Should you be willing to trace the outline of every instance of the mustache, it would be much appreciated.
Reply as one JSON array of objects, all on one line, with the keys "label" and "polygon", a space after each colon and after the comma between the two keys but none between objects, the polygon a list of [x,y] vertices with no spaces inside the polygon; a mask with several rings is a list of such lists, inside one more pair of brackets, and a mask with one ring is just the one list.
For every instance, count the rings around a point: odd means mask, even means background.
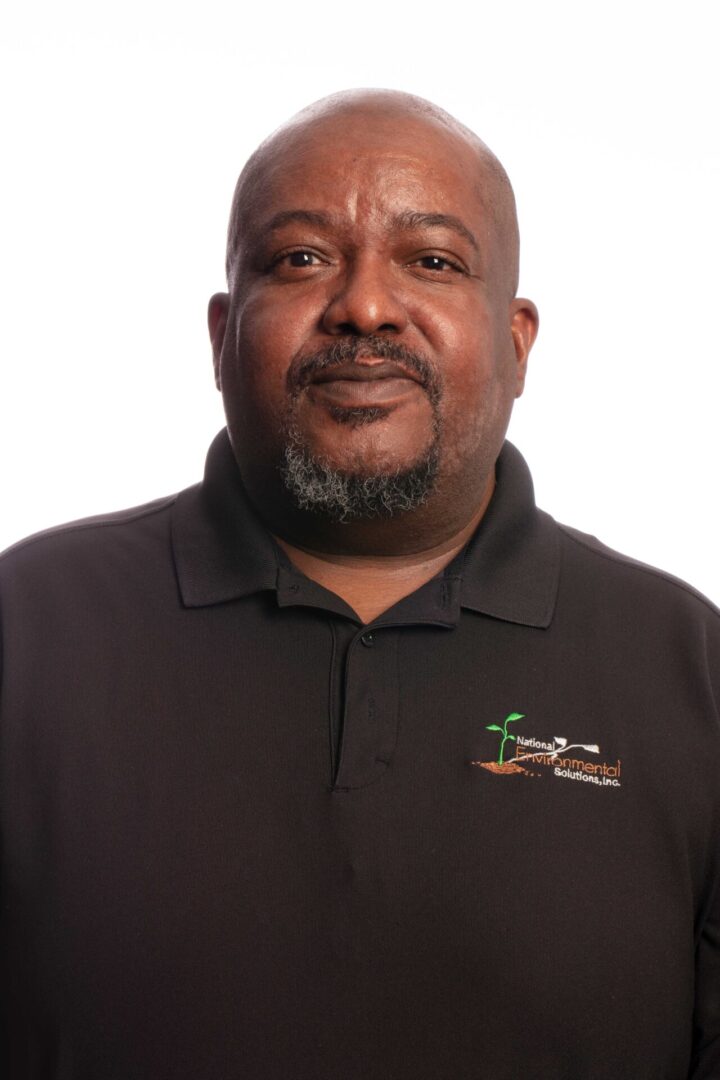
[{"label": "mustache", "polygon": [[329,345],[310,354],[294,357],[287,375],[288,387],[294,397],[305,388],[316,374],[336,366],[353,363],[362,357],[375,357],[392,362],[414,375],[429,397],[434,406],[439,401],[442,391],[442,381],[439,373],[422,354],[414,351],[399,343],[380,336],[370,335],[339,339]]}]

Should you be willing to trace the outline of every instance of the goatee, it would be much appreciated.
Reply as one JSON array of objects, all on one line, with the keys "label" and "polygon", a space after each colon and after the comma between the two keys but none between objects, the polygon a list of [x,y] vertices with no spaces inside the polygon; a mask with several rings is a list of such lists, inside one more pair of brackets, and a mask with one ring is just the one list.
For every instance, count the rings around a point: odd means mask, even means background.
[{"label": "goatee", "polygon": [[285,450],[285,461],[283,469],[284,484],[299,508],[319,514],[332,521],[342,523],[365,519],[388,518],[415,510],[424,504],[433,489],[438,469],[439,457],[438,441],[436,437],[421,460],[409,468],[389,473],[342,472],[321,460],[316,460],[307,450],[297,432],[291,429]]},{"label": "goatee", "polygon": [[[285,486],[300,509],[315,513],[335,522],[344,523],[366,519],[387,518],[410,512],[424,505],[434,487],[439,464],[441,382],[438,374],[424,357],[387,338],[370,335],[363,338],[352,338],[337,342],[309,356],[297,358],[290,371],[291,400],[285,427],[285,448],[282,469]],[[401,364],[412,371],[427,393],[433,412],[433,437],[422,457],[406,468],[387,471],[368,472],[360,467],[353,471],[345,471],[312,454],[295,422],[295,409],[298,398],[315,372],[337,365],[351,363],[363,356],[375,356]],[[381,408],[338,410],[336,423],[358,426],[384,421],[388,411]]]}]

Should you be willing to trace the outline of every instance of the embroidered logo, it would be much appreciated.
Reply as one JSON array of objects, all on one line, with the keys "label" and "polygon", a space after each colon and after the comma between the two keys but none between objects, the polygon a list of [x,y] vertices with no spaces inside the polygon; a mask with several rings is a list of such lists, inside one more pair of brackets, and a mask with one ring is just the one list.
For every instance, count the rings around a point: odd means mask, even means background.
[{"label": "embroidered logo", "polygon": [[472,765],[478,765],[492,772],[506,775],[510,773],[522,773],[528,771],[517,765],[515,759],[504,761],[505,749],[507,742],[517,742],[517,737],[513,734],[508,732],[508,725],[524,718],[524,714],[511,712],[506,718],[502,725],[495,724],[487,725],[486,730],[499,733],[501,738],[497,760],[490,762],[473,762]]},{"label": "embroidered logo", "polygon": [[[566,737],[553,736],[552,741],[514,734],[508,730],[508,725],[524,719],[526,714],[511,711],[502,723],[486,725],[486,730],[497,733],[500,737],[498,759],[489,761],[475,760],[471,764],[485,769],[496,775],[523,775],[540,778],[546,770],[551,770],[552,777],[590,783],[599,786],[617,788],[621,786],[621,761],[586,760],[586,755],[600,755],[600,747],[596,744],[569,743]],[[508,744],[516,751],[512,757],[506,757]],[[535,771],[529,766],[539,766],[541,771]]]}]

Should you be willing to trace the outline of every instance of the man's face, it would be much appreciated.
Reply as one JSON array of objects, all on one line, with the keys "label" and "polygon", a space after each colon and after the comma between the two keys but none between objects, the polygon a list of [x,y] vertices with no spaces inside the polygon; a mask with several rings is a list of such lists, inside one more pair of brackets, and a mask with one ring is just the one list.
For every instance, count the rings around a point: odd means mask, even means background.
[{"label": "man's face", "polygon": [[215,333],[217,380],[222,391],[233,448],[251,495],[264,468],[266,477],[294,454],[328,472],[368,480],[397,475],[425,475],[441,495],[472,500],[479,478],[490,471],[502,443],[514,398],[522,391],[527,352],[534,336],[534,308],[512,298],[504,253],[483,194],[484,175],[474,147],[434,123],[414,118],[368,123],[361,113],[351,112],[293,133],[271,151],[246,206],[228,311],[219,297],[211,306],[211,328]]}]

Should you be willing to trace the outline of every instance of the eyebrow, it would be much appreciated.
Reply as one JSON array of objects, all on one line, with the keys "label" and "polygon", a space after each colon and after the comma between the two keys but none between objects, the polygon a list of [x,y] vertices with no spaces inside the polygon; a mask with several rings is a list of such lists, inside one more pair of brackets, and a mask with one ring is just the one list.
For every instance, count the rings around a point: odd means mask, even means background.
[{"label": "eyebrow", "polygon": [[479,245],[474,235],[459,218],[453,215],[438,213],[426,213],[411,211],[406,211],[397,216],[395,222],[400,228],[410,230],[425,227],[443,227],[456,232],[469,242],[475,250],[479,252]]},{"label": "eyebrow", "polygon": [[289,223],[298,222],[317,226],[322,228],[331,226],[333,219],[324,212],[299,209],[279,211],[272,218],[261,227],[261,232],[266,234],[276,230]]},{"label": "eyebrow", "polygon": [[[441,227],[452,230],[468,241],[475,250],[479,252],[479,245],[474,235],[457,216],[441,213],[429,213],[407,210],[393,217],[393,226],[405,231],[423,228]],[[261,227],[261,233],[267,234],[291,223],[298,222],[324,228],[332,226],[334,222],[334,217],[320,211],[293,209],[280,211]]]}]

